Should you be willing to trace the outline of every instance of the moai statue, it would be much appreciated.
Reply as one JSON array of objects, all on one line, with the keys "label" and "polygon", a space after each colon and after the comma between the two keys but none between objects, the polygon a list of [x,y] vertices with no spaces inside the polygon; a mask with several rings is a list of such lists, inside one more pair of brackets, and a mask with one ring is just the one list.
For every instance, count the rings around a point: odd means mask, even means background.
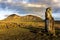
[{"label": "moai statue", "polygon": [[52,12],[51,7],[49,7],[46,9],[45,16],[45,28],[46,32],[50,33],[55,36],[55,31],[54,22],[54,18],[52,16]]}]

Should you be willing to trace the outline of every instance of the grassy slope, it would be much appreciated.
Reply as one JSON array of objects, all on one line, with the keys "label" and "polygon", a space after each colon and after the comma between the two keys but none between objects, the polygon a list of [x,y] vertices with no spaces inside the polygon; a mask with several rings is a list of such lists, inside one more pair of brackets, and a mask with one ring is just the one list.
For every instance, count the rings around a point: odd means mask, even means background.
[{"label": "grassy slope", "polygon": [[[57,37],[53,37],[51,38],[52,37],[46,34],[45,34],[44,29],[41,28],[41,25],[44,25],[44,23],[41,22],[20,22],[19,24],[18,22],[8,22],[8,21],[3,21],[3,22],[0,22],[0,40],[48,40],[49,39],[59,40],[60,39],[59,36],[60,36],[59,31],[58,30],[56,30],[57,35],[56,35]],[[42,27],[43,27],[43,26]]]},{"label": "grassy slope", "polygon": [[[28,29],[21,28],[15,27],[17,28],[13,28],[0,30],[0,40],[8,40],[6,39],[14,40],[19,39],[22,40],[25,36],[27,39],[27,35],[30,35],[28,37],[30,38],[31,35],[32,38],[31,34]],[[16,38],[15,39],[15,37],[16,37]]]}]

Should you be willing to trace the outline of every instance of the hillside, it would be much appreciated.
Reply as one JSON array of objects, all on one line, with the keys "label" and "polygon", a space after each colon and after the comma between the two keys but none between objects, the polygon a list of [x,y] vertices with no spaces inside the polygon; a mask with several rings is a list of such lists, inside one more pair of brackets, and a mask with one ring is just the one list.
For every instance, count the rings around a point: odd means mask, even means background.
[{"label": "hillside", "polygon": [[31,15],[24,16],[20,16],[15,14],[11,14],[13,15],[9,15],[6,19],[0,21],[0,26],[3,26],[1,27],[0,28],[1,29],[12,28],[17,26],[18,27],[27,27],[25,28],[33,26],[34,27],[43,27],[44,25],[44,24],[43,20],[39,17]]},{"label": "hillside", "polygon": [[3,20],[8,21],[14,21],[25,22],[39,22],[43,20],[39,17],[32,15],[21,16],[14,14],[13,14],[9,16],[5,19]]}]

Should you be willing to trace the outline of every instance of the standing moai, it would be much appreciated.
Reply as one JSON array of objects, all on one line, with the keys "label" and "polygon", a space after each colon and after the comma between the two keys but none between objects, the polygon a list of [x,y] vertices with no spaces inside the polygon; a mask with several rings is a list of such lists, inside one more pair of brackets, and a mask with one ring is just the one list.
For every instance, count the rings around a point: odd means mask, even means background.
[{"label": "standing moai", "polygon": [[49,7],[46,9],[45,16],[45,28],[46,32],[47,32],[55,36],[55,31],[54,22],[54,18],[52,16],[52,11],[51,7]]}]

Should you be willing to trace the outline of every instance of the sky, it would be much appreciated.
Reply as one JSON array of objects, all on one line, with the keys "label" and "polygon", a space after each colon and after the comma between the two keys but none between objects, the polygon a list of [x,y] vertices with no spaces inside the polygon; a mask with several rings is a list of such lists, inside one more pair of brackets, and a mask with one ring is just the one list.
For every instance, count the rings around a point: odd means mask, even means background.
[{"label": "sky", "polygon": [[51,7],[52,9],[52,16],[53,16],[55,20],[60,20],[60,0],[0,0],[0,20],[1,20],[12,14],[17,14],[21,16],[29,15],[29,14],[38,16],[42,18],[43,20],[45,17],[45,11],[47,7]]}]

